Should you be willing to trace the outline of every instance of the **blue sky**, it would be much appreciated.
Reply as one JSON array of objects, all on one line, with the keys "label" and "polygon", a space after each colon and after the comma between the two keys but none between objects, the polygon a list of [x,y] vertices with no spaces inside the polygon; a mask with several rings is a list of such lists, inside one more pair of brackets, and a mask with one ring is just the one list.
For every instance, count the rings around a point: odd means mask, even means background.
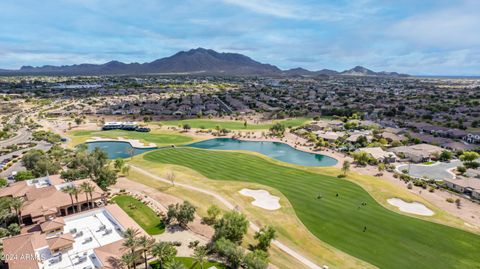
[{"label": "blue sky", "polygon": [[285,0],[118,0],[1,0],[0,5],[0,68],[18,68],[23,65],[56,65],[82,63],[102,63],[112,60],[128,62],[145,62],[170,55],[179,51],[199,47],[210,48],[218,51],[242,53],[262,62],[274,64],[284,69],[302,66],[314,70],[325,68],[343,70],[359,64],[377,71],[383,70],[428,75],[480,75],[480,1],[474,0],[453,1],[439,0],[351,0],[322,1],[306,0],[301,1]]}]

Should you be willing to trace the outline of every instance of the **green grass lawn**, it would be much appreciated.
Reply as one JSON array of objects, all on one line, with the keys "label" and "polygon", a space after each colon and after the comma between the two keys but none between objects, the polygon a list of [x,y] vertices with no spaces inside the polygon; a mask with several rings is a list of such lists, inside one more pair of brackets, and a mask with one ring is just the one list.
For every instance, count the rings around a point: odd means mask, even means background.
[{"label": "green grass lawn", "polygon": [[112,200],[120,207],[145,230],[148,234],[153,235],[160,234],[164,232],[165,228],[163,224],[160,219],[153,210],[136,199],[130,196],[126,195],[117,195]]},{"label": "green grass lawn", "polygon": [[[264,158],[245,153],[217,151],[188,148],[157,149],[142,156],[146,161],[179,165],[193,169],[214,180],[254,182],[273,187],[282,192],[289,200],[299,218],[316,237],[338,249],[381,268],[480,268],[480,256],[477,252],[480,248],[480,236],[455,228],[399,214],[382,207],[363,189],[358,185],[343,179],[276,164]],[[364,201],[367,206],[361,206]],[[316,199],[320,195],[322,199]]]},{"label": "green grass lawn", "polygon": [[306,123],[312,119],[306,118],[293,118],[291,119],[279,120],[272,123],[258,124],[247,124],[247,126],[244,126],[244,121],[223,121],[204,119],[194,119],[180,120],[164,121],[158,122],[163,125],[176,126],[182,126],[185,124],[189,124],[193,128],[213,129],[217,127],[224,128],[231,130],[256,130],[269,129],[274,123],[279,122],[283,124],[288,127],[290,126],[294,127],[302,125]]},{"label": "green grass lawn", "polygon": [[110,138],[115,139],[119,137],[130,139],[137,139],[145,143],[154,143],[158,146],[165,146],[175,144],[184,144],[194,141],[191,137],[183,135],[178,134],[155,132],[156,131],[146,132],[127,131],[121,130],[97,131],[81,130],[79,131],[73,131],[73,137],[84,142],[88,139],[94,137]]},{"label": "green grass lawn", "polygon": [[[196,263],[194,259],[189,257],[176,257],[175,259],[183,263],[185,267],[185,268],[190,269],[201,269],[201,268],[200,264]],[[219,262],[213,261],[205,261],[202,268],[206,269],[211,267],[214,266],[218,269],[225,269],[229,268],[225,265]],[[150,263],[153,269],[160,269],[160,266],[158,262],[155,261]]]}]

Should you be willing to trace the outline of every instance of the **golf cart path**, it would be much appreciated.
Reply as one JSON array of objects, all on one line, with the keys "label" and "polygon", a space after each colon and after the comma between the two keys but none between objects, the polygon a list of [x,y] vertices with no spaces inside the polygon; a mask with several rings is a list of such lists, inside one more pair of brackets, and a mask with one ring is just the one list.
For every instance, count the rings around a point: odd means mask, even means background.
[{"label": "golf cart path", "polygon": [[[273,240],[272,243],[277,247],[288,254],[296,259],[305,265],[309,268],[316,269],[321,269],[321,267],[317,265],[313,262],[307,258],[277,240]],[[225,205],[229,210],[235,210],[235,206],[223,197],[220,195],[214,192],[193,186],[188,184],[180,183],[175,183],[175,185],[188,189],[196,191],[212,196]],[[141,168],[131,165],[130,167],[137,171],[155,179],[164,182],[171,184],[171,181],[168,180],[151,173]],[[250,228],[255,231],[259,231],[261,229],[257,225],[250,221],[249,222]]]}]

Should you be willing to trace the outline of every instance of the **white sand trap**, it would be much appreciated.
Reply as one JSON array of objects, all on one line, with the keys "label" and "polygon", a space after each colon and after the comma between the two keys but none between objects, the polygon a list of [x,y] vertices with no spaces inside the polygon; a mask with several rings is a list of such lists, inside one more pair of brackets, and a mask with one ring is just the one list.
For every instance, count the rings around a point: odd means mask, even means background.
[{"label": "white sand trap", "polygon": [[434,215],[434,212],[421,203],[417,202],[412,202],[410,203],[398,198],[392,198],[387,200],[388,203],[399,208],[400,211],[408,213],[420,215],[425,216],[430,216]]},{"label": "white sand trap", "polygon": [[271,195],[268,191],[264,190],[257,190],[247,189],[245,188],[238,192],[244,196],[248,196],[254,198],[254,201],[252,201],[252,205],[268,210],[276,210],[280,208],[281,207],[279,203],[280,198],[276,196]]}]

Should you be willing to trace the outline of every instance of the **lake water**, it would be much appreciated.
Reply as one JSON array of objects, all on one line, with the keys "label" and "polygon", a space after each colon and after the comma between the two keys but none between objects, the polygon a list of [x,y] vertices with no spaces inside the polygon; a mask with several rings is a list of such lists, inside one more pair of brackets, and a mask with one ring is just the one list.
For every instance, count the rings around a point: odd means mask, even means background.
[{"label": "lake water", "polygon": [[156,149],[154,148],[143,149],[137,148],[133,148],[130,143],[126,142],[118,141],[100,141],[96,142],[86,142],[89,151],[93,151],[97,147],[103,150],[107,153],[109,159],[124,158],[130,158],[130,150],[133,149],[134,151],[134,155],[136,155],[149,151]]},{"label": "lake water", "polygon": [[277,160],[303,166],[332,166],[336,164],[337,160],[328,156],[301,151],[294,148],[286,144],[278,142],[244,141],[228,138],[216,138],[187,145],[186,146],[204,149],[227,150],[245,150],[257,152]]}]

